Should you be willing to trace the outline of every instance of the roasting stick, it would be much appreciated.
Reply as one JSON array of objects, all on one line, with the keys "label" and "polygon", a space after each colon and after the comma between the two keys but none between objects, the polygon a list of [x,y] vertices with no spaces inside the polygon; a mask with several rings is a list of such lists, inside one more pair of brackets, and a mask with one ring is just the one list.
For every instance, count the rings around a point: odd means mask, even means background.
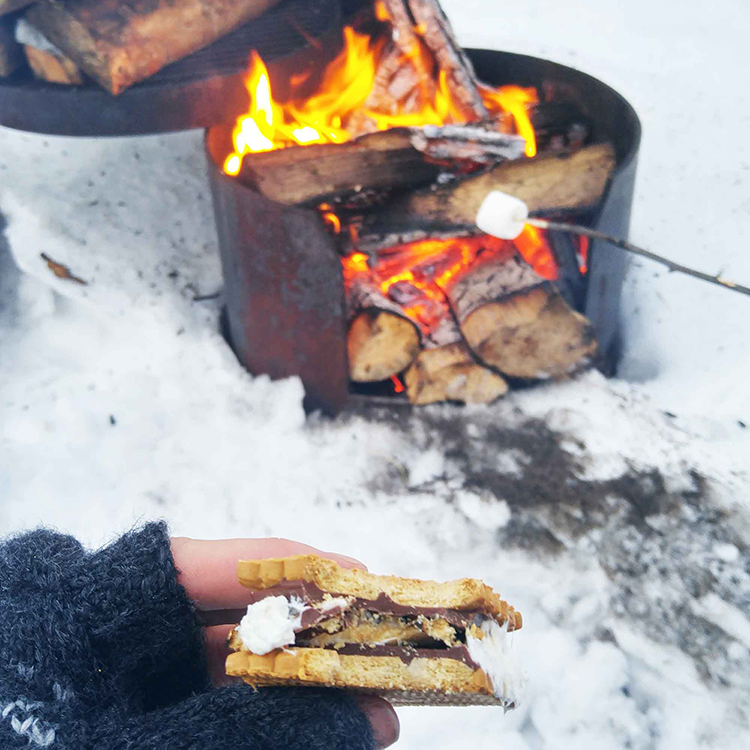
[{"label": "roasting stick", "polygon": [[527,204],[515,197],[498,191],[492,191],[485,198],[477,214],[476,223],[480,230],[501,239],[515,239],[526,224],[542,229],[565,232],[601,240],[633,254],[641,256],[666,266],[670,271],[685,274],[739,293],[750,296],[750,287],[736,283],[719,275],[711,275],[682,265],[625,241],[602,232],[580,225],[570,224],[529,217]]}]

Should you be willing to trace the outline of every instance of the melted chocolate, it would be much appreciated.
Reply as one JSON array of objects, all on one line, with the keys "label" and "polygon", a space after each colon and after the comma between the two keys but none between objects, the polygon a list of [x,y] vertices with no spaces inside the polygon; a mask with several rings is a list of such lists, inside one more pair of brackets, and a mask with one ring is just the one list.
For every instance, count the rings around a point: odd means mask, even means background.
[{"label": "melted chocolate", "polygon": [[[480,609],[461,610],[439,607],[418,607],[399,604],[383,593],[375,600],[357,598],[352,600],[352,608],[399,616],[412,616],[439,617],[446,620],[452,626],[464,629],[473,624],[478,624],[488,615]],[[250,594],[251,604],[270,596],[297,596],[310,606],[314,606],[324,600],[324,593],[334,598],[342,597],[351,600],[353,598],[340,593],[325,592],[314,584],[304,581],[284,581],[277,585],[266,589],[254,591]],[[333,617],[340,613],[335,610],[330,610],[325,613],[325,617]],[[304,629],[312,627],[312,624],[306,624]],[[323,618],[316,618],[316,622]]]},{"label": "melted chocolate", "polygon": [[417,658],[426,658],[430,659],[445,658],[460,661],[473,669],[479,669],[478,665],[473,661],[466,646],[459,646],[431,649],[406,646],[387,645],[371,646],[363,644],[347,644],[342,647],[335,649],[340,655],[385,656],[392,656],[398,658],[407,665]]}]

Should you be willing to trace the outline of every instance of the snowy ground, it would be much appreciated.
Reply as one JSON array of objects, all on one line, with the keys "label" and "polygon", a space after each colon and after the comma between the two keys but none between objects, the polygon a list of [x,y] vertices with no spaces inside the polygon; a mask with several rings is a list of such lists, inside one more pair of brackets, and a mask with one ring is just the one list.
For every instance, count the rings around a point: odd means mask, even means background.
[{"label": "snowy ground", "polygon": [[[217,331],[218,304],[191,300],[219,289],[221,280],[199,133],[106,141],[45,138],[0,130],[0,201],[12,253],[0,243],[0,533],[51,523],[97,545],[138,521],[164,516],[178,533],[205,537],[283,535],[356,556],[376,571],[438,578],[483,576],[523,611],[526,626],[514,639],[530,678],[526,702],[512,714],[486,709],[404,709],[401,746],[460,748],[746,748],[750,742],[750,428],[747,324],[750,300],[639,262],[631,266],[623,307],[628,342],[620,380],[607,381],[592,372],[573,382],[518,393],[489,408],[437,407],[406,414],[363,409],[332,422],[303,419],[300,384],[252,378],[238,366]],[[675,259],[749,284],[750,147],[746,136],[750,112],[745,86],[750,13],[741,0],[718,0],[706,14],[705,3],[632,0],[628,3],[444,0],[463,43],[542,55],[593,73],[627,95],[643,119],[644,133],[632,230],[633,240]],[[55,279],[38,256],[43,250],[91,283],[85,288]]]}]

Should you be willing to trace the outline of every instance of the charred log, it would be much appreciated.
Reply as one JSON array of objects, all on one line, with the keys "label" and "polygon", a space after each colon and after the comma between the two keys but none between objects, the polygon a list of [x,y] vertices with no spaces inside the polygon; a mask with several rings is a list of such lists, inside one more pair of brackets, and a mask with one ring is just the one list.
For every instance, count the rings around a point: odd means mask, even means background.
[{"label": "charred log", "polygon": [[133,84],[150,76],[168,64],[203,48],[245,22],[260,15],[280,0],[152,0],[146,3],[135,0],[69,0],[62,2],[43,0],[28,11],[28,20],[84,71],[112,93],[116,95]]},{"label": "charred log", "polygon": [[547,214],[565,210],[584,210],[597,205],[601,199],[615,164],[614,150],[607,144],[587,146],[570,156],[554,156],[503,162],[487,170],[439,187],[418,191],[379,210],[370,212],[360,228],[358,247],[367,253],[429,236],[443,238],[477,233],[475,219],[480,206],[489,192],[497,190],[516,196],[527,203],[531,212]]},{"label": "charred log", "polygon": [[517,378],[538,379],[562,377],[586,366],[596,352],[596,343],[592,327],[586,318],[569,307],[553,283],[540,278],[517,254],[509,251],[502,257],[478,263],[447,286],[445,290],[465,340],[480,360],[505,375]]}]

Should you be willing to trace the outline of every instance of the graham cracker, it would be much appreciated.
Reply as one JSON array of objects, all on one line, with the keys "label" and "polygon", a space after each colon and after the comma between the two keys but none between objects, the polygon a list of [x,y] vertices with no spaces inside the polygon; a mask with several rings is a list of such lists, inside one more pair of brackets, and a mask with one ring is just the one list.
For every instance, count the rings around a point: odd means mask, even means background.
[{"label": "graham cracker", "polygon": [[501,624],[507,622],[509,631],[519,629],[522,625],[522,617],[491,588],[478,579],[463,578],[445,582],[428,581],[374,574],[358,569],[345,569],[334,561],[315,555],[299,555],[281,558],[256,560],[242,560],[238,562],[237,572],[240,584],[255,590],[270,588],[283,582],[304,581],[334,595],[349,596],[374,601],[383,593],[399,606],[441,608],[461,610],[480,610],[495,617]]},{"label": "graham cracker", "polygon": [[230,654],[226,663],[226,674],[240,677],[251,686],[303,686],[343,688],[362,693],[378,695],[385,698],[395,705],[504,705],[508,702],[495,697],[489,677],[480,669],[474,669],[460,661],[446,658],[415,658],[408,665],[397,657],[377,656],[341,655],[333,649],[305,648],[296,647],[286,650],[278,649],[262,656],[240,651]]}]

